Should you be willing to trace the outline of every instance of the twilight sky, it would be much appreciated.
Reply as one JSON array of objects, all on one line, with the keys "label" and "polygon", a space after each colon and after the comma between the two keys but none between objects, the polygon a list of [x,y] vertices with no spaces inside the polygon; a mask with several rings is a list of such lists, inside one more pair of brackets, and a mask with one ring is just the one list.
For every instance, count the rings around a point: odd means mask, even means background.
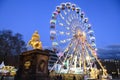
[{"label": "twilight sky", "polygon": [[74,3],[80,7],[85,13],[86,15],[89,19],[89,21],[92,25],[92,29],[94,30],[96,39],[96,45],[101,48],[106,46],[109,45],[120,45],[120,0],[0,0],[0,30],[9,29],[13,31],[15,33],[20,33],[23,35],[23,39],[27,42],[31,39],[31,37],[35,30],[38,30],[41,37],[41,40],[44,46],[50,46],[51,44],[49,37],[49,28],[50,24],[49,22],[51,18],[52,12],[55,10],[56,6],[63,2],[69,2]]}]

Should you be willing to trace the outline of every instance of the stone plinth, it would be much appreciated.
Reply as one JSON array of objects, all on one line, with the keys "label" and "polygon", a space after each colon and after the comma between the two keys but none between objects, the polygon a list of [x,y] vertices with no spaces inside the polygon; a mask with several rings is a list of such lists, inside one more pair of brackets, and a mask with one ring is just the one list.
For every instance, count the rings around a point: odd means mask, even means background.
[{"label": "stone plinth", "polygon": [[23,52],[20,56],[19,70],[17,72],[17,76],[16,74],[15,80],[47,80],[48,76],[48,65],[49,55],[49,51],[48,50],[44,50],[34,49],[36,50],[26,51],[28,52]]}]

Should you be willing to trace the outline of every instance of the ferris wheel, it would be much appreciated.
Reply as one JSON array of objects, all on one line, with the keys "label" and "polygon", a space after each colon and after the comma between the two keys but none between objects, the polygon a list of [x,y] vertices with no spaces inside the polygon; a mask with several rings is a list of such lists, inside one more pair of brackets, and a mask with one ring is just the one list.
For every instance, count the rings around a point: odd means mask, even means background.
[{"label": "ferris wheel", "polygon": [[81,9],[81,8],[76,5],[69,2],[66,3],[63,3],[56,7],[56,10],[52,13],[52,17],[50,21],[50,38],[52,42],[52,46],[54,51],[57,53],[58,53],[58,60],[53,64],[55,65],[51,68],[50,73],[53,69],[58,73],[64,73],[81,74],[81,73],[84,74],[89,73],[93,79],[93,77],[97,77],[97,72],[96,74],[97,68],[97,67],[95,64],[95,59],[103,70],[103,75],[107,75],[107,73],[106,71],[97,57],[96,52],[97,48],[96,47],[95,41],[94,32],[91,27],[91,23],[90,25],[87,17],[86,17],[84,12]]},{"label": "ferris wheel", "polygon": [[52,14],[52,19],[50,21],[50,38],[52,42],[52,45],[54,49],[57,49],[61,51],[65,51],[63,50],[66,49],[72,40],[75,35],[79,33],[77,32],[81,32],[81,36],[83,34],[85,34],[86,38],[86,40],[92,47],[92,48],[96,49],[95,39],[94,34],[94,32],[91,27],[91,24],[88,23],[88,18],[85,17],[85,13],[80,9],[82,8],[80,8],[74,4],[72,4],[68,2],[67,3],[63,3],[59,6],[57,6],[55,11]]},{"label": "ferris wheel", "polygon": [[[87,68],[92,69],[94,63],[96,59],[99,64],[103,70],[104,70],[103,66],[97,58],[96,53],[97,48],[96,47],[95,41],[94,32],[91,27],[91,23],[90,25],[87,17],[86,17],[84,12],[81,9],[81,8],[76,5],[69,2],[65,3],[63,3],[56,7],[56,10],[52,13],[52,17],[50,21],[50,38],[52,42],[53,50],[57,52],[59,57],[55,64],[54,65],[51,69],[50,71],[51,71],[57,66],[57,70],[55,70],[59,73],[76,73],[80,74],[81,72],[83,73],[89,71]],[[94,71],[90,73],[93,74]],[[60,65],[58,67],[57,63],[58,64]]]}]

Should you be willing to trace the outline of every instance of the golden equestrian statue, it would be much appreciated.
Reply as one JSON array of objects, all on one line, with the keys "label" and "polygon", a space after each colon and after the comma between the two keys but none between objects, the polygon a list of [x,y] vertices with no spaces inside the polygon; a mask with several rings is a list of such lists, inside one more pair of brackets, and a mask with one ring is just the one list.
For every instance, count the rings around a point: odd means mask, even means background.
[{"label": "golden equestrian statue", "polygon": [[33,49],[42,49],[42,44],[40,40],[40,35],[39,37],[38,31],[35,31],[33,34],[31,39],[28,43],[28,45],[32,46]]}]

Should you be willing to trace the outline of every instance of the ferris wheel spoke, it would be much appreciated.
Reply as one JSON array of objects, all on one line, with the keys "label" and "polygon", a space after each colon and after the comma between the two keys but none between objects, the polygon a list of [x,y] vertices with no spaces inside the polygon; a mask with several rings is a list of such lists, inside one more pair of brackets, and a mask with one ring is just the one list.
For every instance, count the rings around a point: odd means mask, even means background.
[{"label": "ferris wheel spoke", "polygon": [[72,12],[72,15],[74,19],[77,19],[76,12]]},{"label": "ferris wheel spoke", "polygon": [[69,21],[70,23],[72,20],[73,19],[69,16],[67,17]]},{"label": "ferris wheel spoke", "polygon": [[65,19],[63,15],[61,13],[59,14],[61,19],[64,20]]},{"label": "ferris wheel spoke", "polygon": [[60,43],[64,44],[65,43],[69,42],[71,39],[72,38],[66,38],[68,39],[60,40]]},{"label": "ferris wheel spoke", "polygon": [[64,9],[63,12],[66,16],[67,14],[67,13]]},{"label": "ferris wheel spoke", "polygon": [[70,23],[67,19],[66,21],[66,22],[69,27]]},{"label": "ferris wheel spoke", "polygon": [[[68,26],[70,25],[70,21],[66,18],[64,19],[58,20],[58,24],[59,22],[61,26],[61,23],[63,27],[65,25]],[[65,22],[65,23],[62,22],[66,21]]]},{"label": "ferris wheel spoke", "polygon": [[64,24],[63,23],[59,23],[60,26],[64,26]]},{"label": "ferris wheel spoke", "polygon": [[60,24],[58,24],[66,29],[64,30],[70,31],[70,27],[69,26],[62,23]]},{"label": "ferris wheel spoke", "polygon": [[67,30],[69,30],[69,28],[67,24],[65,23],[60,22],[62,21],[58,21],[58,25],[66,29]]},{"label": "ferris wheel spoke", "polygon": [[70,24],[72,21],[72,19],[68,16],[67,15],[66,19]]},{"label": "ferris wheel spoke", "polygon": [[85,24],[83,24],[83,25],[83,29],[85,32],[86,28]]},{"label": "ferris wheel spoke", "polygon": [[66,44],[66,40],[60,40],[60,43],[64,44],[65,42]]},{"label": "ferris wheel spoke", "polygon": [[64,21],[67,23],[65,24],[69,26],[71,21],[66,18],[60,13],[60,16],[63,22]]},{"label": "ferris wheel spoke", "polygon": [[70,15],[71,19],[73,20],[74,19],[71,13]]},{"label": "ferris wheel spoke", "polygon": [[[63,35],[70,36],[71,33],[69,31],[63,32],[65,31],[58,31],[59,35]],[[55,34],[57,33],[53,31],[54,35]]]},{"label": "ferris wheel spoke", "polygon": [[79,18],[79,14],[75,14],[77,20],[78,18],[80,20],[82,18]]},{"label": "ferris wheel spoke", "polygon": [[85,24],[84,32],[85,31],[87,34],[87,26],[86,25],[88,24]]}]

